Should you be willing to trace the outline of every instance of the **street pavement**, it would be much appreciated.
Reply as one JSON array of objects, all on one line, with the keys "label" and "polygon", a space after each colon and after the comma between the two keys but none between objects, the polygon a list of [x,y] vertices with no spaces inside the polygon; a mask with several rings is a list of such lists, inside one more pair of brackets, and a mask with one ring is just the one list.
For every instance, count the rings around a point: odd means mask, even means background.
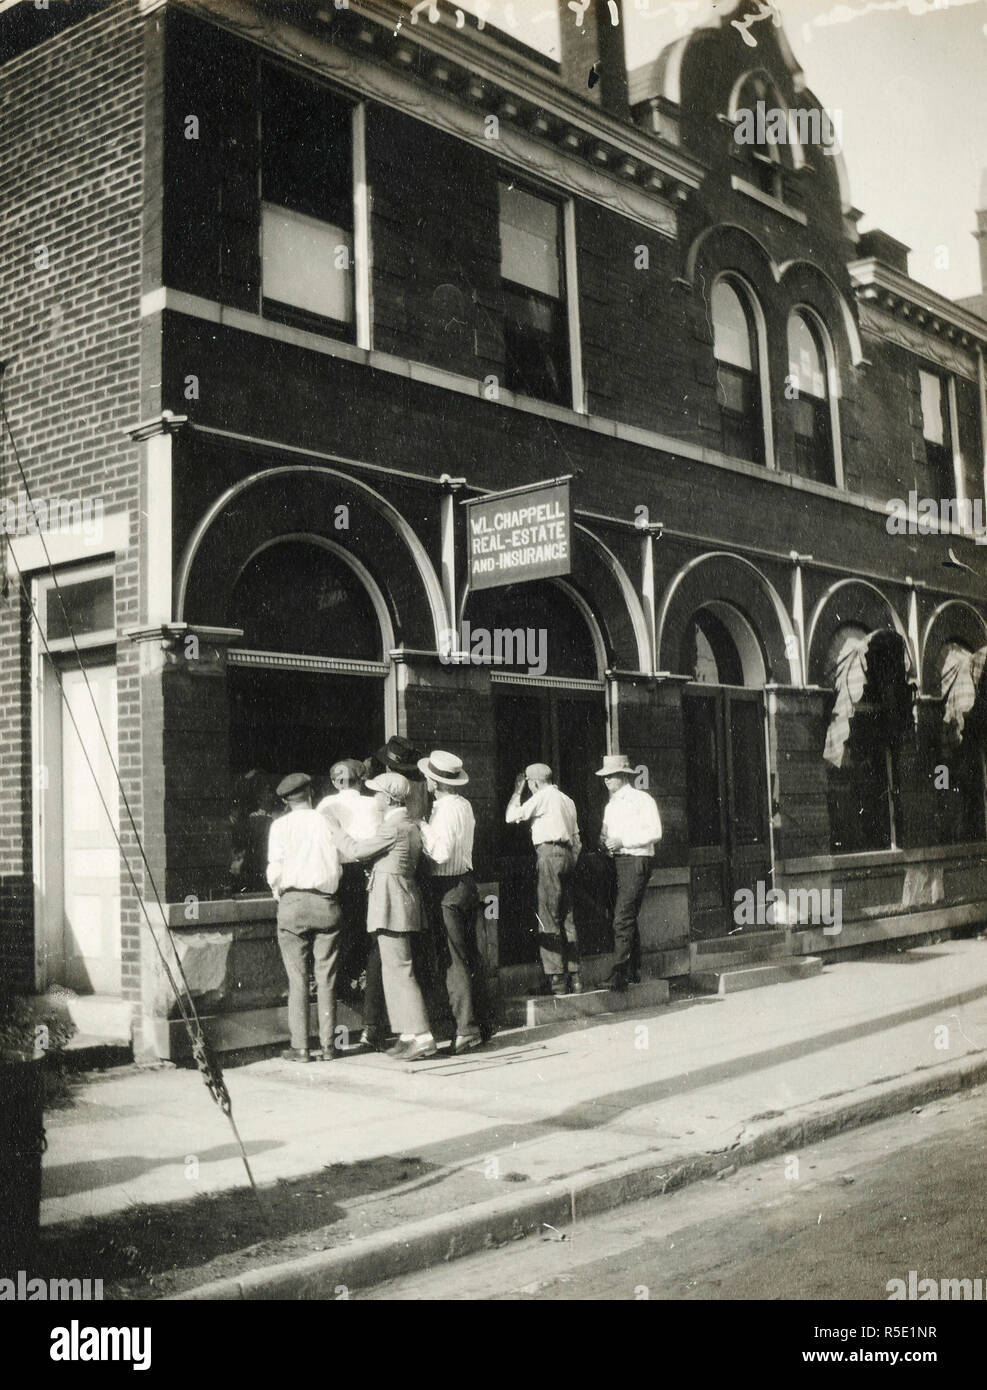
[{"label": "street pavement", "polygon": [[[983,1202],[983,1157],[987,1136],[987,1088],[978,1088],[813,1145],[797,1155],[782,1154],[718,1180],[707,1180],[676,1193],[627,1205],[574,1224],[564,1231],[547,1228],[519,1243],[387,1282],[352,1297],[374,1300],[514,1301],[631,1300],[884,1300],[903,1291],[892,1282],[934,1278],[941,1295],[943,1278],[987,1282],[987,1214]],[[902,1310],[897,1302],[868,1320],[882,1328]]]},{"label": "street pavement", "polygon": [[[326,1246],[367,1251],[356,1282],[403,1272],[388,1253],[403,1246],[406,1269],[419,1267],[501,1239],[504,1220],[530,1230],[545,1216],[539,1199],[567,1194],[565,1210],[603,1208],[702,1178],[732,1161],[743,1165],[804,1142],[987,1078],[987,940],[967,939],[828,966],[819,977],[721,997],[679,998],[660,1008],[500,1034],[480,1052],[402,1065],[372,1052],[303,1067],[274,1058],[226,1070],[233,1111],[259,1185],[327,1173],[340,1190]],[[129,1067],[86,1079],[73,1110],[49,1113],[41,1221],[50,1225],[243,1188],[246,1178],[230,1128],[194,1071]],[[264,1296],[262,1275],[251,1293],[226,1290],[226,1296]],[[306,1272],[308,1297],[317,1256]],[[473,1233],[457,1241],[473,1217]],[[395,1176],[395,1159],[409,1165]]]}]

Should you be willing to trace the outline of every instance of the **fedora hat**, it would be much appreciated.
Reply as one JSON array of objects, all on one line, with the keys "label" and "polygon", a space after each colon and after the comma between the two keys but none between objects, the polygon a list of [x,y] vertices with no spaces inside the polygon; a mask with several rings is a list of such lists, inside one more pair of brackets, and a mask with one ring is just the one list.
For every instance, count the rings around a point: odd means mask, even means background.
[{"label": "fedora hat", "polygon": [[594,774],[600,777],[607,777],[619,775],[634,776],[635,770],[630,764],[627,755],[619,754],[605,755],[602,768]]},{"label": "fedora hat", "polygon": [[367,790],[384,792],[393,800],[403,803],[406,799],[410,790],[408,779],[398,772],[386,772],[368,780],[365,784]]},{"label": "fedora hat", "polygon": [[392,736],[383,747],[377,750],[375,757],[376,761],[387,770],[403,774],[417,771],[420,753],[408,740],[400,736]]},{"label": "fedora hat", "polygon": [[440,750],[433,750],[427,757],[419,759],[417,765],[419,769],[427,778],[444,785],[462,785],[468,783],[469,778],[464,769],[462,759],[451,753]]}]

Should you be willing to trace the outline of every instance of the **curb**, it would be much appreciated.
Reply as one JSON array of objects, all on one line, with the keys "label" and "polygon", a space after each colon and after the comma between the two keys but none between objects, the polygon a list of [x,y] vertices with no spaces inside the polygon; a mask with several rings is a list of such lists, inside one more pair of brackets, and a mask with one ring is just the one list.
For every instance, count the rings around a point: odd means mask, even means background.
[{"label": "curb", "polygon": [[958,1062],[867,1086],[858,1100],[833,1103],[799,1116],[798,1107],[787,1121],[757,1130],[745,1124],[741,1139],[725,1150],[688,1155],[662,1162],[646,1154],[580,1171],[544,1190],[505,1197],[411,1223],[340,1247],[199,1286],[164,1301],[269,1300],[331,1300],[347,1298],[351,1292],[519,1239],[547,1225],[562,1229],[578,1218],[602,1213],[624,1204],[669,1193],[706,1179],[892,1116],[913,1107],[987,1082],[987,1051],[977,1051]]}]

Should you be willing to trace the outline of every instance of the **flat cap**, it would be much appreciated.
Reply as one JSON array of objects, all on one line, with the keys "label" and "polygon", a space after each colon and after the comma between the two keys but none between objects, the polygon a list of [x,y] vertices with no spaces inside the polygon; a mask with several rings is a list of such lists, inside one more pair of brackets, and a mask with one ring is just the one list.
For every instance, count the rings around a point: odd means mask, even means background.
[{"label": "flat cap", "polygon": [[311,778],[308,774],[300,773],[293,773],[285,777],[277,786],[276,793],[279,797],[287,797],[297,793],[311,786]]}]

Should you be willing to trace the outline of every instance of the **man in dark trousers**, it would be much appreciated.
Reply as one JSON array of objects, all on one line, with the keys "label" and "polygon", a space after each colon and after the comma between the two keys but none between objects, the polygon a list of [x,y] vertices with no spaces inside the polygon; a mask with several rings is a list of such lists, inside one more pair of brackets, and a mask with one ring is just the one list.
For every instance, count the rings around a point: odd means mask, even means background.
[{"label": "man in dark trousers", "polygon": [[[340,879],[340,861],[326,817],[312,808],[311,778],[305,773],[293,773],[279,783],[276,794],[287,803],[288,813],[272,822],[269,834],[267,880],[278,903],[278,941],[288,980],[288,1012],[291,1046],[281,1054],[284,1059],[296,1062],[334,1058],[335,1010],[335,979],[338,962],[341,913],[337,895]],[[309,1052],[308,983],[310,970],[314,971],[318,1004],[318,1026],[321,1050],[313,1055]]]}]

